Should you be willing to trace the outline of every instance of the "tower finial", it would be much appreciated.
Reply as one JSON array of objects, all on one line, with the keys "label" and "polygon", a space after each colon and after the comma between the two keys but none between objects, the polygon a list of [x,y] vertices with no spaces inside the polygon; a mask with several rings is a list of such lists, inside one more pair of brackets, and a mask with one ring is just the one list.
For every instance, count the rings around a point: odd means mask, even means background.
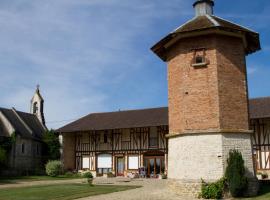
[{"label": "tower finial", "polygon": [[41,85],[37,84],[36,89],[37,92],[39,92],[40,86]]},{"label": "tower finial", "polygon": [[193,5],[193,6],[195,9],[195,13],[196,17],[198,16],[209,15],[213,15],[214,0],[197,0]]}]

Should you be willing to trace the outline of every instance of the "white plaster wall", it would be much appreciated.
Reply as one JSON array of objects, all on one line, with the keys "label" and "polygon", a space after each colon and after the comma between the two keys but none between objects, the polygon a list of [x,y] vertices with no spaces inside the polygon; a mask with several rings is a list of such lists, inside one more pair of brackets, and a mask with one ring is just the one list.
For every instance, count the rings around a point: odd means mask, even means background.
[{"label": "white plaster wall", "polygon": [[205,180],[215,180],[221,178],[223,175],[223,170],[222,147],[222,134],[203,134],[201,135],[197,134],[195,135],[190,135],[172,138],[169,139],[168,151],[168,178],[172,179],[191,180],[199,180],[202,178]]}]

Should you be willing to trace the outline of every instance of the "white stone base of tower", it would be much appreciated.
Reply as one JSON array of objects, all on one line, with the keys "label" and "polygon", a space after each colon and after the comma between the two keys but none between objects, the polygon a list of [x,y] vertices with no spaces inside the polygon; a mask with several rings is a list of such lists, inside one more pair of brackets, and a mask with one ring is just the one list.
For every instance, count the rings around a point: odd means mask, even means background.
[{"label": "white stone base of tower", "polygon": [[[168,170],[169,186],[173,191],[183,195],[188,195],[197,196],[201,186],[201,178],[207,182],[212,182],[217,180],[224,176],[226,168],[228,155],[231,149],[236,149],[242,153],[246,168],[246,174],[252,183],[249,187],[249,196],[256,195],[258,188],[258,184],[256,184],[252,154],[251,133],[208,133],[196,134],[192,133],[192,134],[177,135],[169,138],[168,151]],[[255,184],[253,183],[255,178]]]}]

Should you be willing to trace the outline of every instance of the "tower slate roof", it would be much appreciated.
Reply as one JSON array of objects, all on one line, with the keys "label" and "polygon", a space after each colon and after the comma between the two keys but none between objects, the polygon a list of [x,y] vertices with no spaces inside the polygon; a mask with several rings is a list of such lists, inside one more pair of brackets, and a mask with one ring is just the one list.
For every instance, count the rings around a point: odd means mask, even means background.
[{"label": "tower slate roof", "polygon": [[231,34],[238,35],[243,38],[245,45],[245,50],[246,54],[250,54],[261,49],[259,37],[259,33],[256,32],[247,28],[213,15],[203,15],[201,16],[197,16],[192,19],[186,23],[182,25],[170,33],[151,48],[152,51],[160,57],[163,61],[167,61],[166,55],[167,49],[172,45],[182,38],[191,37],[207,34]]}]

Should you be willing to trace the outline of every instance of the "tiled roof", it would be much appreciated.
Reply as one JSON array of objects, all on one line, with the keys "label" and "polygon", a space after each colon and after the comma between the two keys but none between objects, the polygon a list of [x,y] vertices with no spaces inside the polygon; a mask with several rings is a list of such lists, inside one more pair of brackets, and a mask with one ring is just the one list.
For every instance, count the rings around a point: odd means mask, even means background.
[{"label": "tiled roof", "polygon": [[249,102],[250,113],[250,117],[251,119],[266,118],[270,118],[270,97],[265,97],[261,98],[251,99]]},{"label": "tiled roof", "polygon": [[233,32],[239,34],[241,34],[246,37],[247,43],[246,49],[245,50],[247,54],[249,54],[261,49],[260,44],[259,38],[259,34],[249,29],[234,23],[213,15],[206,15],[202,16],[199,16],[195,17],[175,30],[165,37],[151,48],[153,52],[157,54],[162,60],[166,61],[166,44],[167,44],[173,40],[178,36],[185,34],[188,38],[187,34],[189,34],[202,31],[211,30],[219,30],[227,32]]},{"label": "tiled roof", "polygon": [[163,107],[161,108],[157,108],[137,110],[122,111],[114,112],[100,113],[96,113],[90,114],[57,130],[59,132],[69,132],[82,131],[95,130],[116,129],[125,128],[146,127],[153,126],[168,125],[168,107]]},{"label": "tiled roof", "polygon": [[[17,111],[14,109],[12,109],[0,108],[0,110],[12,125],[14,128],[17,134],[24,138],[31,138],[40,140],[45,131],[45,129],[39,121],[37,117],[35,115],[28,113]],[[28,129],[29,127],[30,129],[30,130]]]},{"label": "tiled roof", "polygon": [[[73,132],[80,131],[99,130],[116,129],[127,128],[144,127],[155,126],[168,125],[168,107],[162,107],[160,108],[156,108],[137,110],[133,110],[114,112],[100,113],[96,113],[90,114],[63,127],[57,130],[57,132]],[[250,99],[250,115],[251,119],[258,118],[270,118],[270,97],[264,98]]]}]

